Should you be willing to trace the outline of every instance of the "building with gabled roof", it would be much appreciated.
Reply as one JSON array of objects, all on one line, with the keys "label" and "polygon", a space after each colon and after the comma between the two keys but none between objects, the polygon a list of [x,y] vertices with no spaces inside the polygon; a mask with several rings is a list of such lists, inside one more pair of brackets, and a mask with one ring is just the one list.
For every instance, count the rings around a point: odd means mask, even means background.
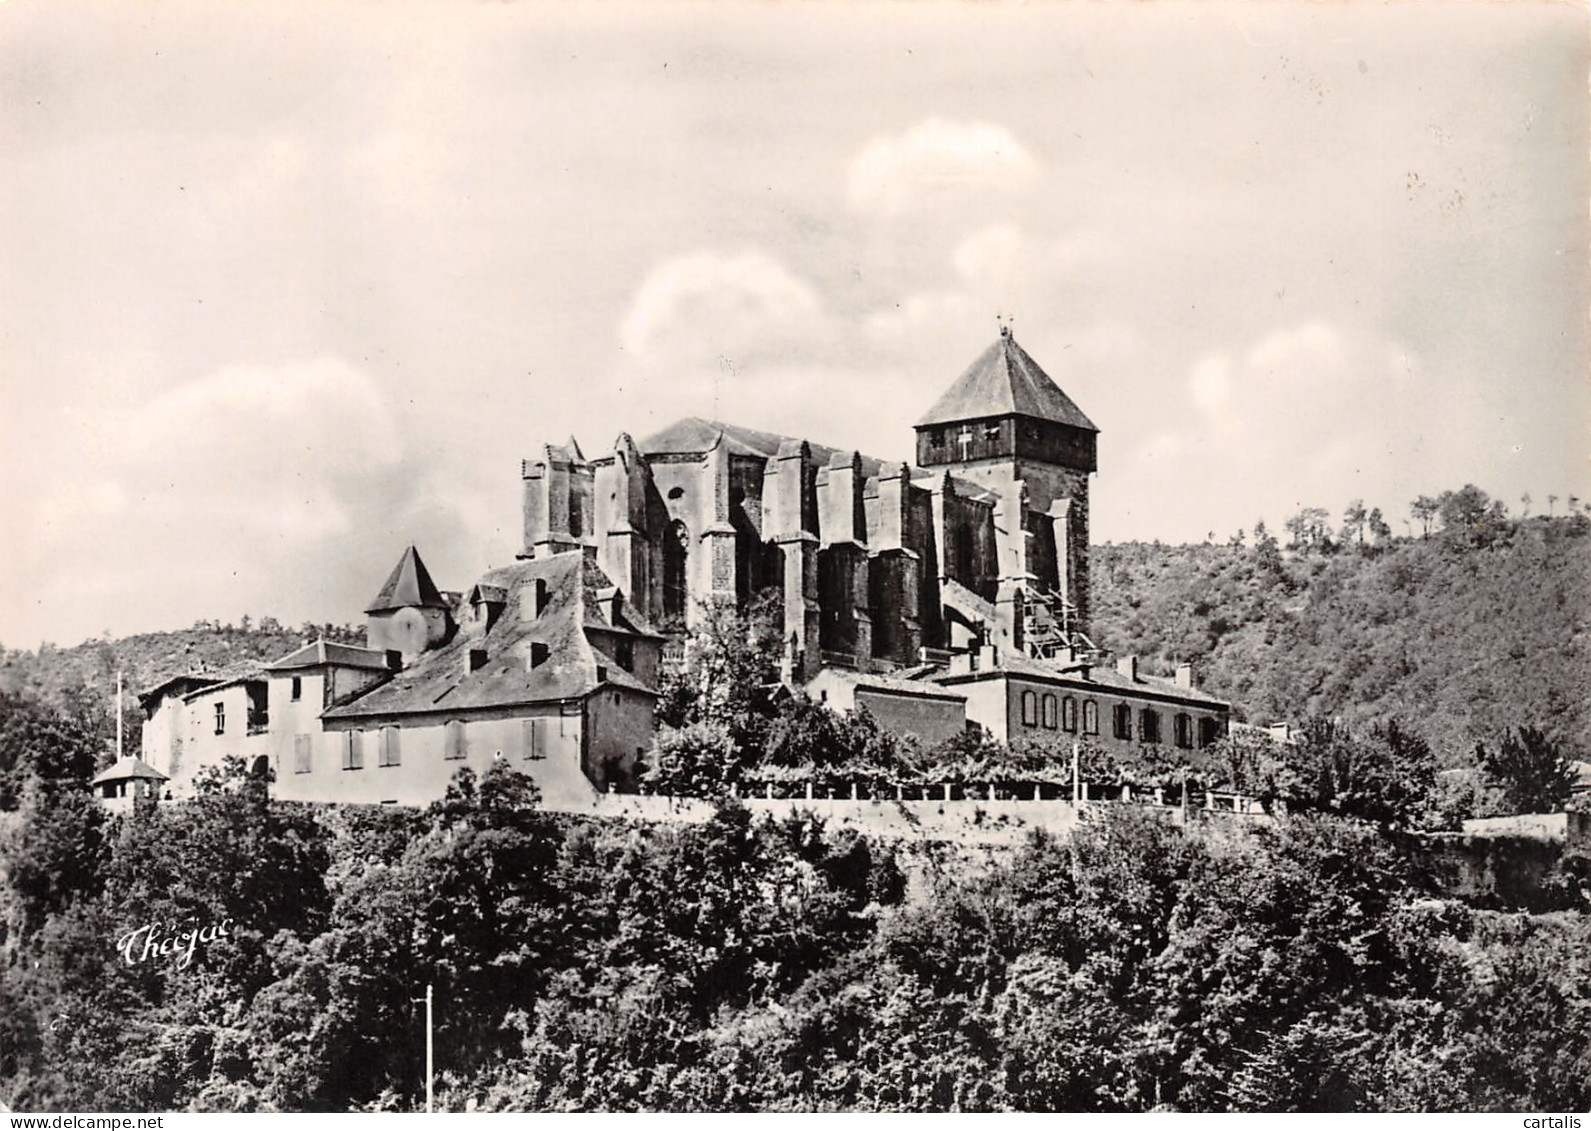
[{"label": "building with gabled roof", "polygon": [[317,639],[270,663],[247,663],[223,671],[172,677],[141,697],[146,713],[143,750],[149,765],[177,799],[191,795],[198,772],[237,755],[252,772],[271,778],[273,797],[295,801],[424,804],[441,797],[461,764],[482,772],[502,758],[528,774],[551,800],[565,804],[588,804],[600,789],[631,786],[640,753],[650,744],[662,638],[593,560],[574,553],[488,570],[469,591],[450,594],[436,586],[414,546],[409,546],[367,609],[367,648]]},{"label": "building with gabled roof", "polygon": [[[522,464],[525,560],[580,554],[595,559],[649,619],[672,637],[688,636],[705,606],[774,594],[781,614],[785,680],[799,687],[832,670],[873,675],[915,670],[927,658],[943,669],[955,658],[1001,656],[1002,681],[1025,679],[1039,669],[1058,679],[1067,661],[1090,660],[1067,674],[1098,707],[1132,701],[1154,739],[1159,685],[1146,678],[1122,682],[1097,660],[1089,629],[1089,479],[1097,470],[1098,427],[1003,326],[997,339],[955,379],[915,425],[915,462],[895,461],[702,417],[685,417],[638,441],[621,432],[609,452],[588,457],[576,443],[544,445]],[[966,690],[965,718],[1000,736],[1024,730],[1024,695],[1031,690],[1040,732],[1051,700],[1058,720],[1062,695],[1028,686],[995,692],[987,664]],[[1189,720],[1195,739],[1225,725],[1226,706],[1190,687],[1181,688]],[[889,694],[881,686],[859,691],[853,680],[826,677],[817,692],[836,702]],[[899,717],[923,716],[925,730],[942,733],[948,709],[921,698]]]},{"label": "building with gabled roof", "polygon": [[[742,602],[769,589],[782,595],[790,678],[802,682],[828,662],[863,671],[914,665],[922,650],[964,646],[954,626],[966,620],[962,606],[948,612],[944,595],[951,582],[985,602],[996,615],[977,630],[999,635],[1009,648],[1079,646],[1087,628],[1087,476],[1095,470],[1095,426],[1005,330],[917,425],[916,463],[894,462],[801,439],[689,416],[638,442],[621,433],[608,453],[587,457],[577,444],[545,445],[522,465],[525,535],[522,556],[532,561],[572,551],[591,554],[647,617],[671,634],[689,630],[704,602]],[[1050,611],[1039,639],[1026,639],[1017,615],[1040,604]]]},{"label": "building with gabled roof", "polygon": [[113,812],[130,810],[140,796],[158,800],[162,787],[168,780],[167,776],[138,758],[131,755],[117,758],[113,763],[90,780],[90,787],[105,808]]},{"label": "building with gabled roof", "polygon": [[275,796],[293,800],[422,803],[440,797],[460,765],[482,770],[501,758],[528,772],[551,802],[587,804],[598,790],[631,788],[651,736],[664,641],[683,642],[709,607],[771,596],[780,613],[784,686],[807,689],[840,710],[867,706],[896,730],[936,742],[974,724],[998,738],[1101,737],[1104,710],[1111,741],[1203,746],[1225,730],[1227,706],[1193,686],[1190,673],[1168,683],[1100,664],[1089,630],[1088,479],[1096,470],[1098,428],[1002,327],[1000,337],[961,374],[916,425],[916,462],[892,461],[741,426],[689,416],[638,442],[621,432],[608,452],[588,457],[577,440],[544,444],[522,464],[524,544],[515,564],[490,570],[457,593],[439,587],[410,545],[368,606],[366,648],[317,641],[253,670],[177,678],[148,693],[145,757],[180,797],[197,770],[233,752],[273,779]]}]

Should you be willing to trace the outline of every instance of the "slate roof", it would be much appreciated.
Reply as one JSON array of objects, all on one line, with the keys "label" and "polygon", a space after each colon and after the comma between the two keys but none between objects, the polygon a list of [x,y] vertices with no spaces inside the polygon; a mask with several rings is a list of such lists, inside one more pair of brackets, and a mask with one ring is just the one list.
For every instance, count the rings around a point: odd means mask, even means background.
[{"label": "slate roof", "polygon": [[861,673],[851,670],[826,667],[819,672],[820,676],[826,674],[834,680],[851,684],[856,688],[917,697],[964,702],[966,698],[965,693],[937,684],[875,673]]},{"label": "slate roof", "polygon": [[1081,689],[1095,688],[1101,691],[1175,700],[1191,704],[1230,709],[1227,702],[1198,688],[1178,687],[1173,679],[1141,675],[1135,681],[1108,666],[1075,664],[1059,667],[1018,654],[1002,652],[997,666],[969,673],[952,674],[946,673],[933,677],[934,682],[950,685],[1006,676],[1026,677],[1062,683],[1069,687]]},{"label": "slate roof", "polygon": [[183,695],[184,702],[191,702],[198,698],[240,683],[264,679],[267,672],[267,666],[261,661],[247,661],[231,665],[218,671],[205,674],[206,684]]},{"label": "slate roof", "polygon": [[371,670],[387,670],[388,664],[384,653],[365,648],[332,642],[321,639],[304,646],[267,666],[268,671],[291,671],[333,665]]},{"label": "slate roof", "polygon": [[918,422],[918,427],[1009,415],[1022,415],[1096,432],[1097,428],[1081,410],[1016,342],[1007,329],[1002,329],[1001,337],[980,355]]},{"label": "slate roof", "polygon": [[419,556],[415,546],[410,544],[371,604],[364,610],[367,614],[411,607],[451,608],[440,593]]},{"label": "slate roof", "polygon": [[150,688],[138,694],[138,702],[147,710],[151,704],[160,698],[162,693],[171,688],[175,694],[184,696],[196,689],[200,689],[220,682],[223,677],[215,674],[190,671],[171,676]]},{"label": "slate roof", "polygon": [[[800,441],[796,438],[697,417],[685,417],[640,442],[637,446],[644,455],[701,454],[713,449],[721,433],[731,454],[756,456],[769,459],[776,457],[782,444]],[[807,441],[816,465],[821,468],[829,466],[837,454],[849,455],[849,450],[833,448]],[[861,458],[863,476],[877,476],[881,466],[889,462],[863,454]]]},{"label": "slate roof", "polygon": [[[490,571],[480,579],[481,586],[498,586],[506,592],[505,609],[486,632],[460,631],[444,645],[422,654],[414,664],[345,703],[327,710],[322,717],[331,720],[507,707],[581,698],[603,686],[621,687],[648,694],[657,693],[590,642],[585,627],[639,636],[656,635],[639,617],[626,610],[616,626],[603,617],[596,599],[599,590],[612,588],[612,583],[594,562],[575,552],[522,562]],[[535,581],[545,581],[548,601],[540,616],[535,615]],[[531,645],[545,644],[549,657],[533,669],[530,664]],[[484,649],[487,662],[474,671],[469,670],[469,652]],[[599,680],[598,666],[606,669]]]},{"label": "slate roof", "polygon": [[[685,417],[638,443],[637,448],[645,455],[700,455],[712,449],[721,434],[731,454],[771,459],[778,456],[781,446],[801,443],[801,439],[696,417]],[[930,470],[907,464],[908,474],[912,485],[925,490],[937,490],[944,478],[944,468]],[[953,477],[954,490],[958,497],[992,502],[998,498],[995,493],[970,480]],[[832,465],[836,456],[849,457],[851,451],[806,441],[820,473]],[[901,461],[882,460],[864,453],[860,456],[862,476],[875,481],[884,466],[900,467]],[[876,496],[876,482],[867,485]]]},{"label": "slate roof", "polygon": [[92,779],[89,785],[97,786],[110,782],[139,779],[162,781],[169,780],[168,776],[136,757],[129,757],[119,759]]}]

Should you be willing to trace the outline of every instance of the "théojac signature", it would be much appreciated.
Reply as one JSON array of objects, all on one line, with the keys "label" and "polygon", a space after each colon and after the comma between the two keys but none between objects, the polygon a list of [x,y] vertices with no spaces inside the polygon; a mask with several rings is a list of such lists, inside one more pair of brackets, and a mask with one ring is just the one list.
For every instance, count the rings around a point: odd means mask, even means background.
[{"label": "th\u00e9ojac signature", "polygon": [[192,962],[197,946],[230,935],[228,928],[234,921],[229,917],[216,924],[210,924],[180,932],[163,930],[160,922],[150,923],[129,932],[118,939],[117,947],[127,965],[134,966],[155,957],[179,955],[178,969],[184,969]]}]

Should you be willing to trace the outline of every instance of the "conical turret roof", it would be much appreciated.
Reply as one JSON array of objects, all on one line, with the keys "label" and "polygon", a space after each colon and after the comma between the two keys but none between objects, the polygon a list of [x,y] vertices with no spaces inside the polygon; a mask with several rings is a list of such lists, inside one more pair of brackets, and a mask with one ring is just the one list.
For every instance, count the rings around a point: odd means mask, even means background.
[{"label": "conical turret roof", "polygon": [[366,609],[367,614],[413,607],[448,608],[419,555],[415,546],[410,545],[404,553],[373,601]]},{"label": "conical turret roof", "polygon": [[1097,428],[1081,410],[1016,342],[1007,327],[1002,329],[1000,338],[980,355],[918,423],[919,427],[1010,415],[1022,415],[1096,432]]}]

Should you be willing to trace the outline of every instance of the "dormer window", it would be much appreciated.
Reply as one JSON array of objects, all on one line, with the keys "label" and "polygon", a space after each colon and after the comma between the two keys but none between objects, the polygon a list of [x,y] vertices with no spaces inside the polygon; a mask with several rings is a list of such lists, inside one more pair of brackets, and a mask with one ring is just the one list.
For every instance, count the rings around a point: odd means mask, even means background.
[{"label": "dormer window", "polygon": [[540,642],[532,642],[530,652],[530,668],[534,669],[540,666],[549,659],[549,649],[547,644]]},{"label": "dormer window", "polygon": [[546,580],[538,578],[535,582],[535,614],[539,617],[544,611],[548,602],[548,592]]},{"label": "dormer window", "polygon": [[486,665],[488,657],[486,649],[469,649],[468,670],[472,672],[478,671]]}]

